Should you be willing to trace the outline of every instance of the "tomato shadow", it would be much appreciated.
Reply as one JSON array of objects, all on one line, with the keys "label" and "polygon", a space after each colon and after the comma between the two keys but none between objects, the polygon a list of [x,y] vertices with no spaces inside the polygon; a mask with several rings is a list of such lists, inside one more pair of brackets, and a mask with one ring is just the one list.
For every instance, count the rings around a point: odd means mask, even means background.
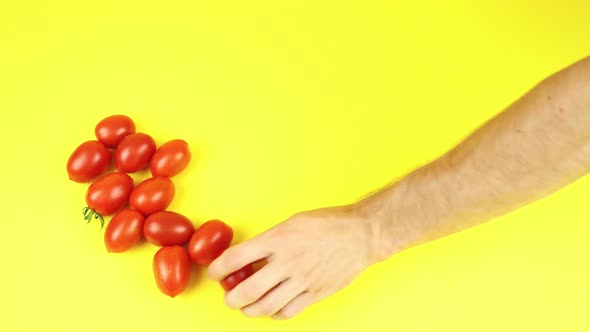
[{"label": "tomato shadow", "polygon": [[129,250],[140,252],[138,251],[142,251],[146,248],[151,247],[155,247],[154,245],[150,243],[143,237]]},{"label": "tomato shadow", "polygon": [[191,271],[190,280],[184,293],[189,294],[191,293],[200,287],[206,282],[207,276],[207,267],[199,266],[191,262]]},{"label": "tomato shadow", "polygon": [[[114,162],[111,162],[105,172],[102,174],[100,175],[107,174],[108,174],[119,171],[118,170]],[[114,156],[114,150],[110,150],[113,156]]]}]

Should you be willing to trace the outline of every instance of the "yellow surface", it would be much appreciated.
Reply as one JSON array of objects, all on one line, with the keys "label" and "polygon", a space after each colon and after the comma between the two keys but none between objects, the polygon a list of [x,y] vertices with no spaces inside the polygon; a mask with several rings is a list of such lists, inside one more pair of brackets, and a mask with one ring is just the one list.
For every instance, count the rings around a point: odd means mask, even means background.
[{"label": "yellow surface", "polygon": [[0,286],[0,331],[357,331],[366,328],[377,331],[590,331],[589,203],[590,179],[585,179],[550,198],[484,226],[411,250],[366,272],[351,288],[313,307],[295,320],[283,322],[246,318],[224,306],[221,288],[198,271],[186,294],[172,300],[159,293],[151,275],[151,260],[156,248],[146,244],[122,255],[107,254],[97,224],[86,226],[81,217],[86,186],[67,181],[65,169],[66,158],[80,142],[93,138],[93,126],[104,116],[122,112],[135,118],[139,129],[153,135],[159,143],[175,138],[186,138],[195,153],[194,162],[184,174],[174,179],[178,191],[172,209],[186,214],[198,223],[213,217],[223,219],[238,229],[240,240],[252,236],[300,210],[350,202],[440,154],[547,75],[589,53],[590,9],[589,1],[453,1],[449,2],[375,1],[272,1],[185,1],[102,1],[91,4],[87,1],[1,1],[0,6],[0,129],[2,148],[0,187],[2,212]]}]

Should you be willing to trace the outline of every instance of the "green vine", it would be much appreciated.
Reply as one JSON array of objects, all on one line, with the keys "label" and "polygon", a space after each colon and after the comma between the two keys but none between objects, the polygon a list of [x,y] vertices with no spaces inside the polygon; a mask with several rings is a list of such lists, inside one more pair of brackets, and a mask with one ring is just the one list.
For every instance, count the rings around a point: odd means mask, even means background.
[{"label": "green vine", "polygon": [[88,225],[92,220],[92,219],[96,219],[100,220],[101,226],[101,230],[103,229],[104,225],[104,220],[103,216],[94,210],[89,207],[85,207],[83,210],[84,220],[86,220]]}]

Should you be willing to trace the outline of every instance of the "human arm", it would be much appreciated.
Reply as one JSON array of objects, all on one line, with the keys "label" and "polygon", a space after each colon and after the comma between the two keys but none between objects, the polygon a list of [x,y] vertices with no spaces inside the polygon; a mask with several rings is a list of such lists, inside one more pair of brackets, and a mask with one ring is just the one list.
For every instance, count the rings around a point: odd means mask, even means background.
[{"label": "human arm", "polygon": [[581,177],[590,170],[590,58],[586,58],[543,81],[504,111],[481,127],[460,144],[438,159],[414,171],[393,184],[354,204],[299,213],[256,237],[231,248],[210,265],[209,277],[218,280],[247,264],[263,259],[269,262],[259,271],[226,294],[226,303],[232,308],[240,309],[248,316],[272,316],[276,318],[291,318],[309,306],[345,287],[369,266],[406,249],[477,225],[514,210],[551,193]]}]

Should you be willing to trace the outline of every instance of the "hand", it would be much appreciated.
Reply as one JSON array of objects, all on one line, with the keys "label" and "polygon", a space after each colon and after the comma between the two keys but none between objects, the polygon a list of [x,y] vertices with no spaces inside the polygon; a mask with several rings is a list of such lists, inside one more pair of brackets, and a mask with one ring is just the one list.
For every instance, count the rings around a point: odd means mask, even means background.
[{"label": "hand", "polygon": [[220,280],[231,273],[251,263],[266,259],[267,263],[258,271],[226,294],[225,301],[230,308],[239,309],[248,317],[270,316],[276,319],[287,319],[296,315],[310,305],[319,301],[344,288],[373,263],[371,252],[371,232],[367,222],[354,212],[353,208],[348,206],[321,209],[297,214],[267,231],[247,241],[231,247],[210,265],[208,273],[210,278]]}]

